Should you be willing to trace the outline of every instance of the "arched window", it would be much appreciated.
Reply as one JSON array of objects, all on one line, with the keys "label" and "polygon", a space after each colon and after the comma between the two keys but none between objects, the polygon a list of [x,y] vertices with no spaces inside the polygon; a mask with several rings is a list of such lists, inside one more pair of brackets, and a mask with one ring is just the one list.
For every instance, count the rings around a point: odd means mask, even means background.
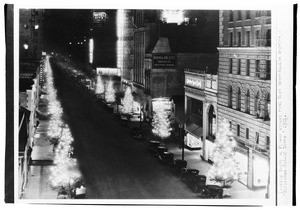
[{"label": "arched window", "polygon": [[270,111],[271,107],[270,100],[270,93],[268,93],[266,97],[265,103],[264,114],[264,120],[270,120],[270,116],[271,112],[270,113],[271,109]]},{"label": "arched window", "polygon": [[245,112],[249,114],[250,112],[250,92],[248,89],[247,92],[245,100]]},{"label": "arched window", "polygon": [[231,108],[232,108],[232,86],[229,86],[228,91],[228,107]]},{"label": "arched window", "polygon": [[238,88],[236,96],[236,109],[240,111],[241,107],[241,93],[240,88]]},{"label": "arched window", "polygon": [[258,118],[260,115],[260,97],[259,90],[255,96],[254,105],[254,116],[255,114]]}]

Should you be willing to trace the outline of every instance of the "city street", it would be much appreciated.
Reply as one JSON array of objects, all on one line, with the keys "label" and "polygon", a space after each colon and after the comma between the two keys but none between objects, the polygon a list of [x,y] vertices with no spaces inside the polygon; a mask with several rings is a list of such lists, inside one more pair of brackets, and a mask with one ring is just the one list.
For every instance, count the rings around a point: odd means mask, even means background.
[{"label": "city street", "polygon": [[63,108],[67,122],[70,126],[74,139],[74,152],[75,156],[78,160],[80,169],[88,189],[88,197],[92,199],[140,199],[197,198],[196,194],[191,191],[180,179],[170,172],[169,167],[164,166],[146,152],[146,144],[143,142],[135,142],[130,135],[129,128],[121,125],[120,121],[107,111],[106,107],[97,102],[72,80],[63,73],[64,70],[52,63],[52,67],[54,74],[54,79],[58,92],[58,96]]}]

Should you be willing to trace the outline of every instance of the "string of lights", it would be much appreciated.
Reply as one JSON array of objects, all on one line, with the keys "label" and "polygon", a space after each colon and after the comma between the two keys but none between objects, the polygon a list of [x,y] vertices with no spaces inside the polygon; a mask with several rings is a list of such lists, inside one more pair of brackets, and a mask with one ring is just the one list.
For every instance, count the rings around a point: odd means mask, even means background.
[{"label": "string of lights", "polygon": [[49,113],[51,116],[48,131],[48,135],[52,138],[58,139],[58,143],[55,148],[54,155],[54,162],[55,166],[51,168],[51,174],[49,179],[52,187],[67,186],[72,185],[76,179],[80,179],[81,175],[78,169],[76,159],[72,158],[73,150],[72,144],[73,138],[69,126],[63,122],[62,117],[63,111],[60,103],[57,97],[57,92],[54,86],[53,75],[48,56],[46,58],[46,65],[45,65],[47,77],[46,90],[48,94],[47,96],[48,102]]}]

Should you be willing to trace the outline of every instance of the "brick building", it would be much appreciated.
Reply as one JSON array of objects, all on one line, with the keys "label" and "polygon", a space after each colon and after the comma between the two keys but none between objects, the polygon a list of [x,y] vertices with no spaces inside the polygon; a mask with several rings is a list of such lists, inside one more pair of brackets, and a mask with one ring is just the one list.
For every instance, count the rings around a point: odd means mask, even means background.
[{"label": "brick building", "polygon": [[218,90],[218,123],[222,117],[229,120],[231,128],[237,141],[236,152],[237,159],[240,163],[240,167],[242,174],[239,181],[253,189],[267,186],[268,182],[270,134],[270,119],[271,55],[271,16],[270,11],[236,11],[228,10],[219,12],[219,49]]}]

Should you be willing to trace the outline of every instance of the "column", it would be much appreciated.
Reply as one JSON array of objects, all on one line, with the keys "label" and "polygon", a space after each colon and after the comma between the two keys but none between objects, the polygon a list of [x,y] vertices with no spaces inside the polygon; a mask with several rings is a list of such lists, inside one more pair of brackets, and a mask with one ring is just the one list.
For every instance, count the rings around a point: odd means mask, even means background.
[{"label": "column", "polygon": [[208,124],[208,111],[207,107],[210,105],[208,103],[204,102],[203,107],[203,145],[202,152],[203,150],[202,156],[203,154],[203,159],[206,161],[208,161],[208,156],[206,140]]},{"label": "column", "polygon": [[253,189],[253,157],[254,159],[253,155],[253,151],[250,147],[249,149],[248,154],[248,167],[247,182],[247,186],[249,189]]}]

